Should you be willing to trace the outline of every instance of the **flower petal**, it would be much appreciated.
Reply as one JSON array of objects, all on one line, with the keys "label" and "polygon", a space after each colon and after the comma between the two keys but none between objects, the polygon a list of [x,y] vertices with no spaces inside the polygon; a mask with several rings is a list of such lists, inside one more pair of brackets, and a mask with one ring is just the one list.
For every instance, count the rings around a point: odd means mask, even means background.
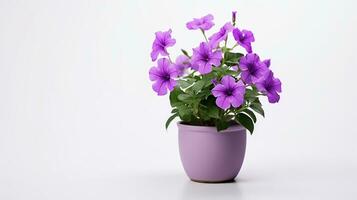
[{"label": "flower petal", "polygon": [[251,84],[252,82],[251,77],[248,71],[242,71],[241,73],[241,77],[244,82],[248,84]]},{"label": "flower petal", "polygon": [[233,36],[236,41],[239,42],[241,41],[243,37],[243,33],[237,28],[236,28],[234,29],[233,30]]},{"label": "flower petal", "polygon": [[213,88],[211,92],[212,92],[213,96],[217,97],[224,96],[225,96],[225,94],[226,86],[222,85],[223,84],[219,84],[217,85]]},{"label": "flower petal", "polygon": [[213,15],[209,14],[205,16],[197,19],[198,18],[195,18],[191,21],[186,23],[186,27],[190,30],[202,29],[203,30],[208,30],[215,24],[212,22],[213,18],[214,20]]},{"label": "flower petal", "polygon": [[158,67],[161,69],[162,69],[163,72],[169,73],[170,71],[169,72],[170,61],[166,58],[160,58],[157,63],[158,63]]},{"label": "flower petal", "polygon": [[155,82],[152,86],[153,90],[156,91],[159,96],[161,96],[167,94],[167,92],[166,83],[163,81],[159,80]]},{"label": "flower petal", "polygon": [[239,96],[244,96],[245,92],[245,87],[244,83],[240,80],[241,81],[238,81],[235,85],[233,93],[234,96],[241,95]]},{"label": "flower petal", "polygon": [[246,53],[252,53],[252,47],[250,43],[243,43],[239,44],[248,52]]},{"label": "flower petal", "polygon": [[151,57],[152,61],[156,61],[157,58],[159,53],[157,50],[152,50],[151,55]]},{"label": "flower petal", "polygon": [[255,84],[256,88],[257,86],[258,91],[259,91],[265,94],[267,93],[267,90],[266,89],[263,81],[261,81],[256,83]]},{"label": "flower petal", "polygon": [[271,61],[270,59],[267,59],[261,62],[268,68],[270,67]]},{"label": "flower petal", "polygon": [[221,108],[224,109],[226,109],[230,107],[230,105],[229,98],[225,96],[221,96],[217,98],[216,101],[216,105]]},{"label": "flower petal", "polygon": [[277,92],[272,92],[267,94],[268,100],[270,103],[277,103],[279,101],[280,97]]},{"label": "flower petal", "polygon": [[161,74],[159,69],[156,67],[151,67],[149,71],[149,77],[151,81],[153,81],[157,80],[161,78],[160,74]]},{"label": "flower petal", "polygon": [[254,36],[252,32],[248,30],[242,30],[242,32],[244,35],[244,40],[245,42],[249,42],[250,43],[255,41],[255,40]]},{"label": "flower petal", "polygon": [[232,106],[236,108],[243,104],[244,100],[244,97],[240,95],[237,95],[229,97],[230,98],[230,102],[232,105]]},{"label": "flower petal", "polygon": [[206,74],[211,72],[212,70],[212,65],[209,63],[205,63],[207,64],[201,64],[199,68],[199,72],[202,74]]},{"label": "flower petal", "polygon": [[282,92],[281,86],[281,82],[278,78],[274,78],[273,82],[274,80],[274,88],[277,92],[281,93],[279,92]]},{"label": "flower petal", "polygon": [[172,91],[177,84],[177,82],[173,79],[169,79],[171,80],[166,83],[167,87],[169,90],[170,91]]},{"label": "flower petal", "polygon": [[222,84],[226,86],[233,86],[234,82],[235,84],[235,79],[231,76],[229,75],[227,75],[223,77],[221,81]]}]

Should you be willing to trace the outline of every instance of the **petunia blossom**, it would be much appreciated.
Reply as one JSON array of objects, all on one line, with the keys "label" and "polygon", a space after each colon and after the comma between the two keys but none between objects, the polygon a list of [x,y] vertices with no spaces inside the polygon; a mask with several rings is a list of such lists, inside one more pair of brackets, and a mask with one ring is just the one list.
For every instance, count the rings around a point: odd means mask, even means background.
[{"label": "petunia blossom", "polygon": [[152,86],[153,90],[160,96],[167,94],[167,90],[172,91],[176,85],[177,83],[175,79],[173,79],[177,77],[177,73],[175,69],[172,64],[171,64],[167,58],[160,58],[157,62],[157,67],[152,67],[149,72],[149,76],[150,80],[154,82]]},{"label": "petunia blossom", "polygon": [[241,31],[237,28],[236,28],[233,30],[233,34],[234,38],[240,46],[242,46],[248,53],[252,53],[252,48],[251,43],[255,41],[255,40],[254,36],[252,32],[248,30],[243,30]]},{"label": "petunia blossom", "polygon": [[203,42],[201,43],[200,43],[199,47],[193,49],[193,54],[191,60],[192,66],[194,66],[198,67],[198,71],[202,74],[206,74],[211,72],[212,70],[212,65],[217,66],[221,65],[222,53],[220,50],[212,51],[212,49],[207,43]]},{"label": "petunia blossom", "polygon": [[212,48],[216,48],[219,44],[222,41],[227,39],[228,33],[232,31],[233,27],[233,25],[229,22],[228,22],[222,27],[221,27],[219,31],[211,36],[210,38],[209,36],[209,43]]},{"label": "petunia blossom", "polygon": [[254,83],[261,78],[268,69],[260,60],[259,56],[257,54],[253,53],[249,54],[248,54],[240,59],[239,67],[241,71],[241,76],[243,81],[248,84]]},{"label": "petunia blossom", "polygon": [[212,22],[214,18],[213,15],[209,14],[207,15],[202,17],[197,19],[198,18],[195,18],[191,21],[186,23],[186,27],[191,30],[201,29],[202,30],[209,30],[213,25],[214,27],[214,23]]},{"label": "petunia blossom", "polygon": [[167,47],[169,47],[173,46],[176,42],[176,40],[171,37],[172,30],[170,28],[169,30],[165,32],[159,31],[155,33],[155,39],[152,45],[152,49],[151,54],[152,61],[156,61],[159,54],[163,55],[161,56],[166,56],[170,54],[167,51]]},{"label": "petunia blossom", "polygon": [[176,70],[177,74],[179,77],[184,75],[186,70],[191,67],[190,58],[185,55],[181,55],[177,57],[175,62],[174,66]]},{"label": "petunia blossom", "polygon": [[228,75],[227,75],[222,78],[221,83],[222,84],[218,84],[212,89],[212,93],[216,98],[216,105],[221,108],[224,109],[228,109],[231,105],[236,108],[243,104],[244,100],[245,88],[244,83],[241,81],[236,82],[236,81],[232,76]]},{"label": "petunia blossom", "polygon": [[279,101],[280,97],[278,93],[282,92],[281,91],[281,82],[279,79],[275,78],[274,77],[273,72],[269,70],[265,74],[256,84],[257,89],[267,96],[270,103],[276,103]]}]

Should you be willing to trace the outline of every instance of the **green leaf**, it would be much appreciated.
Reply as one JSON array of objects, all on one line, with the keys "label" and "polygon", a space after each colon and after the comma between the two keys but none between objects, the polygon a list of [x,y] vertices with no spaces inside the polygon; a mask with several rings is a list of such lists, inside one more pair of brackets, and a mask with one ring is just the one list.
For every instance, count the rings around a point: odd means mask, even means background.
[{"label": "green leaf", "polygon": [[198,112],[199,110],[199,115],[200,119],[204,120],[205,121],[211,120],[210,119],[210,117],[208,113],[208,109],[205,107],[203,107],[202,105],[200,106]]},{"label": "green leaf", "polygon": [[240,53],[226,52],[225,52],[224,56],[225,64],[229,66],[236,65],[237,65],[239,60],[239,59],[244,55]]},{"label": "green leaf", "polygon": [[220,109],[217,107],[215,102],[216,100],[216,98],[211,95],[211,96],[208,97],[206,101],[202,102],[206,107],[207,105],[207,115],[211,118],[220,119],[219,113]]},{"label": "green leaf", "polygon": [[210,106],[208,109],[208,116],[212,118],[218,119],[220,118],[219,113],[219,108],[215,106]]},{"label": "green leaf", "polygon": [[199,102],[198,101],[194,101],[191,106],[192,106],[192,112],[195,114],[199,113],[198,112],[199,107],[198,109],[199,106]]},{"label": "green leaf", "polygon": [[178,109],[176,108],[172,110],[171,113],[177,113],[178,111]]},{"label": "green leaf", "polygon": [[188,122],[191,120],[192,116],[192,109],[186,105],[181,105],[177,107],[178,111],[178,113],[180,117],[183,121]]},{"label": "green leaf", "polygon": [[216,123],[215,123],[217,131],[225,130],[226,129],[229,127],[229,123],[223,120],[216,120]]},{"label": "green leaf", "polygon": [[225,73],[225,69],[222,67],[213,67],[212,70],[218,73],[217,76],[221,75],[219,74],[224,74]]},{"label": "green leaf", "polygon": [[192,88],[196,93],[200,91],[201,89],[202,91],[202,89],[205,85],[205,81],[204,80],[200,80],[196,82],[192,87]]},{"label": "green leaf", "polygon": [[186,77],[186,79],[185,77],[186,81],[190,83],[191,84],[192,84],[197,81],[195,77]]},{"label": "green leaf", "polygon": [[257,95],[258,95],[257,92],[251,89],[246,89],[245,94],[245,99],[249,101],[249,102],[253,102],[258,98]]},{"label": "green leaf", "polygon": [[183,49],[181,49],[182,53],[188,57],[191,57],[189,56],[187,51]]},{"label": "green leaf", "polygon": [[240,53],[237,53],[226,51],[224,55],[224,58],[227,60],[237,60],[244,55]]},{"label": "green leaf", "polygon": [[257,120],[257,119],[254,113],[255,112],[250,111],[252,110],[246,109],[241,112],[243,112],[249,115],[250,118],[251,116],[251,120],[252,119],[255,124]]},{"label": "green leaf", "polygon": [[177,98],[181,101],[183,102],[190,103],[192,102],[192,96],[188,94],[179,94]]},{"label": "green leaf", "polygon": [[167,129],[174,118],[175,119],[178,115],[178,113],[175,113],[175,114],[168,118],[168,119],[165,124],[165,128]]},{"label": "green leaf", "polygon": [[211,90],[209,88],[206,88],[202,89],[197,95],[196,93],[196,98],[199,98],[200,100],[204,100],[208,98],[211,94]]},{"label": "green leaf", "polygon": [[234,76],[236,76],[240,73],[239,72],[232,70],[228,70],[224,73]]},{"label": "green leaf", "polygon": [[183,92],[179,87],[175,87],[173,91],[170,92],[170,96],[169,97],[170,101],[170,105],[173,107],[175,107],[182,104],[178,98],[178,95],[183,93]]},{"label": "green leaf", "polygon": [[238,60],[237,62],[229,61],[225,61],[225,64],[228,66],[233,66],[238,64]]},{"label": "green leaf", "polygon": [[247,115],[243,113],[238,113],[240,114],[237,114],[235,119],[236,121],[237,122],[247,129],[248,129],[251,134],[253,133],[254,129],[254,124],[251,118]]},{"label": "green leaf", "polygon": [[180,87],[184,89],[187,88],[193,84],[188,82],[189,81],[184,80],[180,80],[178,81],[180,86]]},{"label": "green leaf", "polygon": [[250,106],[250,108],[264,117],[265,117],[265,115],[264,111],[262,107],[262,105],[259,100],[258,97]]},{"label": "green leaf", "polygon": [[263,108],[257,104],[251,104],[250,107],[251,108],[256,112],[263,116],[264,118],[265,116],[265,114]]},{"label": "green leaf", "polygon": [[216,72],[213,71],[209,73],[202,76],[202,80],[205,82],[205,86],[207,86],[213,83],[210,81],[218,76],[217,75]]}]

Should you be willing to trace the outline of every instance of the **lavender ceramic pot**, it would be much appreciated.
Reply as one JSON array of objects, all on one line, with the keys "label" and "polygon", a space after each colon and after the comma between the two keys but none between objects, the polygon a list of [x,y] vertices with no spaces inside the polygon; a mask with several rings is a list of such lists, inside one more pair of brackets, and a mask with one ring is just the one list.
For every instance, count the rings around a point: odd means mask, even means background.
[{"label": "lavender ceramic pot", "polygon": [[236,125],[218,133],[215,127],[198,126],[194,126],[178,123],[179,135],[179,148],[181,160],[185,171],[188,176],[192,181],[214,183],[233,181],[240,171],[244,158],[246,146],[246,130],[244,127]]}]

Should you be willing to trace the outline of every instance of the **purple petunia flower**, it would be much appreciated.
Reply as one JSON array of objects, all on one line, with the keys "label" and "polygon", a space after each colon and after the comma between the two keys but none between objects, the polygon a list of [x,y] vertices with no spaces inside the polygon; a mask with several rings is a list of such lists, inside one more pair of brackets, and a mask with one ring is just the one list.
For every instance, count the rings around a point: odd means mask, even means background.
[{"label": "purple petunia flower", "polygon": [[168,31],[164,32],[159,31],[155,33],[155,39],[152,45],[152,50],[151,55],[152,61],[156,61],[157,58],[160,53],[162,56],[166,56],[169,55],[166,48],[172,46],[176,43],[176,40],[172,38],[171,37],[172,30],[170,28]]},{"label": "purple petunia flower", "polygon": [[209,43],[212,48],[216,48],[219,44],[222,41],[227,39],[228,33],[232,31],[233,27],[233,25],[229,22],[228,22],[222,27],[221,27],[219,31],[211,36],[210,38],[209,36]]},{"label": "purple petunia flower", "polygon": [[266,66],[261,62],[259,57],[258,55],[254,53],[250,53],[240,59],[239,67],[241,71],[241,76],[243,81],[248,84],[254,83],[263,76],[266,71],[268,70]]},{"label": "purple petunia flower", "polygon": [[251,43],[255,41],[253,33],[251,31],[245,30],[240,31],[238,28],[235,28],[233,31],[233,35],[238,44],[244,48],[245,48],[248,53],[252,53],[252,48]]},{"label": "purple petunia flower", "polygon": [[193,53],[191,61],[193,68],[197,68],[198,66],[198,71],[202,74],[206,74],[211,72],[212,70],[212,65],[217,66],[219,66],[222,58],[222,54],[220,50],[215,50],[217,51],[212,52],[212,49],[207,43],[203,42],[201,43],[200,43],[199,47],[193,49]]},{"label": "purple petunia flower", "polygon": [[216,105],[222,109],[226,109],[230,107],[231,105],[236,108],[240,106],[244,101],[245,87],[242,81],[240,81],[236,82],[234,78],[228,75],[227,75],[222,78],[221,83],[221,84],[216,85],[212,90],[212,92],[213,96],[217,97],[216,101]]},{"label": "purple petunia flower", "polygon": [[214,19],[213,15],[209,14],[203,17],[198,19],[196,18],[192,19],[194,20],[187,23],[186,22],[186,27],[191,30],[201,29],[202,30],[209,30],[215,24],[211,21]]},{"label": "purple petunia flower", "polygon": [[152,67],[149,72],[149,77],[151,81],[155,81],[155,82],[152,86],[153,90],[156,91],[159,96],[167,94],[167,89],[171,91],[173,90],[177,83],[177,82],[173,79],[177,77],[177,73],[175,69],[172,65],[167,58],[160,58],[157,62],[158,66],[156,67]]},{"label": "purple petunia flower", "polygon": [[189,57],[188,57],[184,55],[181,55],[177,57],[174,65],[175,68],[178,76],[180,76],[184,75],[184,74],[186,70],[187,69],[191,67],[191,65]]},{"label": "purple petunia flower", "polygon": [[269,70],[265,74],[256,84],[257,89],[263,93],[264,94],[266,94],[270,103],[276,103],[279,101],[280,97],[278,93],[282,92],[281,91],[281,83],[279,79],[275,78],[274,79],[273,72]]}]

